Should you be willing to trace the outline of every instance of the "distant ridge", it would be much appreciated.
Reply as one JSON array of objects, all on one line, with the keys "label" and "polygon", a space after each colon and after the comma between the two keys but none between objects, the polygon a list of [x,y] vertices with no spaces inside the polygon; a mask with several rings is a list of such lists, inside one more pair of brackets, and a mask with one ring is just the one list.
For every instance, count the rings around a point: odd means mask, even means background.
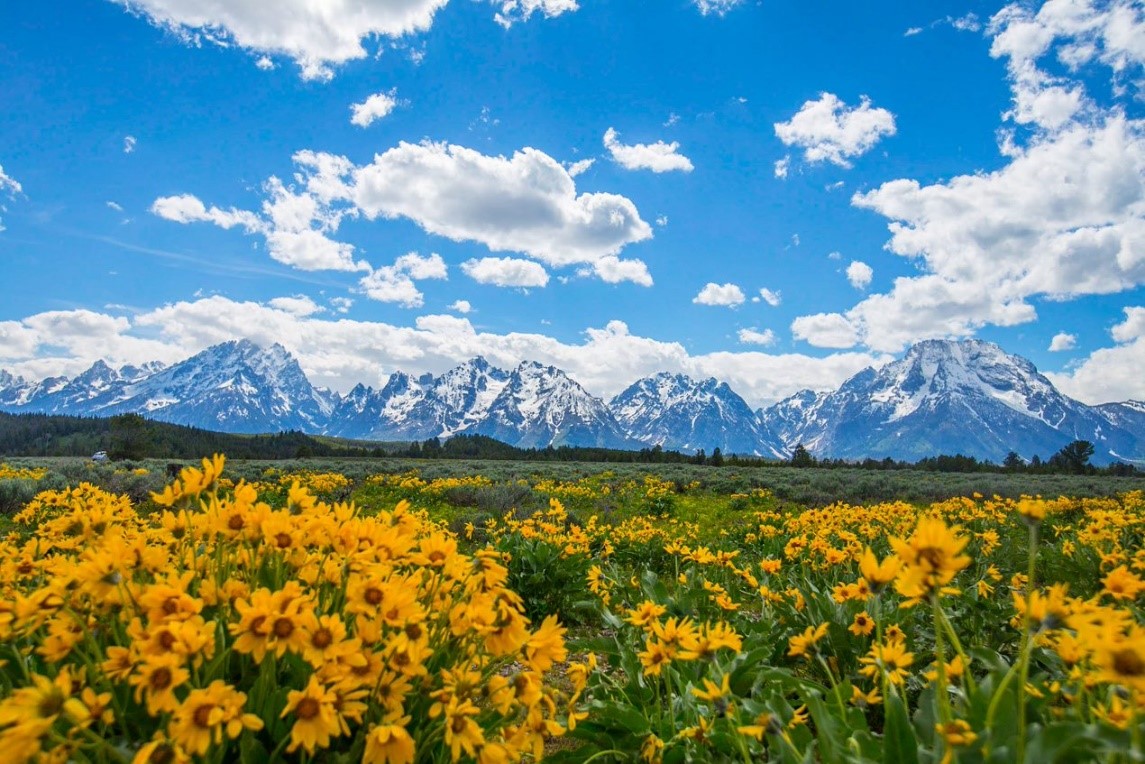
[{"label": "distant ridge", "polygon": [[1025,459],[1050,456],[1072,440],[1087,440],[1095,445],[1094,464],[1145,461],[1145,403],[1134,401],[1088,406],[1064,395],[1028,361],[989,342],[933,340],[917,343],[897,362],[859,372],[834,391],[804,391],[756,412],[725,383],[712,379],[697,381],[681,374],[660,373],[637,381],[608,402],[593,396],[560,369],[527,360],[512,370],[497,369],[478,356],[438,376],[394,373],[379,390],[360,384],[344,396],[312,386],[294,357],[279,344],[264,349],[245,339],[218,344],[170,367],[157,364],[115,369],[101,360],[77,377],[28,381],[0,369],[0,411],[90,416],[138,413],[155,420],[232,433],[300,432],[375,441],[405,441],[481,434],[523,449],[562,445],[616,449],[662,448],[687,452],[719,448],[725,453],[786,459],[798,443],[819,458],[915,460],[941,454],[960,454],[999,463],[1012,451]]}]

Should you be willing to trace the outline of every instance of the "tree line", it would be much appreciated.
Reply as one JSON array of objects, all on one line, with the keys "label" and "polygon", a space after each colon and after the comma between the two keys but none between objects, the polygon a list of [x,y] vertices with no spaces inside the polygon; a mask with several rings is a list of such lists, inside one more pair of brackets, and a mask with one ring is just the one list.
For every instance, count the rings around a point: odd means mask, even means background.
[{"label": "tree line", "polygon": [[596,462],[630,464],[687,464],[713,466],[759,467],[780,466],[882,470],[906,469],[954,473],[999,472],[1041,474],[1102,474],[1127,476],[1141,474],[1135,466],[1119,462],[1100,468],[1090,463],[1095,447],[1088,441],[1076,440],[1044,460],[1036,455],[1027,462],[1012,450],[1001,464],[962,455],[940,455],[909,462],[887,458],[856,460],[816,458],[800,443],[786,460],[723,453],[718,447],[689,454],[656,446],[633,450],[563,445],[540,448],[519,448],[483,435],[458,435],[443,441],[437,437],[409,443],[375,444],[316,437],[294,430],[262,435],[237,435],[154,421],[133,413],[106,418],[32,414],[0,414],[0,456],[88,456],[104,450],[111,459],[197,459],[212,453],[224,453],[232,459],[288,459],[312,457],[455,459],[555,462]]}]

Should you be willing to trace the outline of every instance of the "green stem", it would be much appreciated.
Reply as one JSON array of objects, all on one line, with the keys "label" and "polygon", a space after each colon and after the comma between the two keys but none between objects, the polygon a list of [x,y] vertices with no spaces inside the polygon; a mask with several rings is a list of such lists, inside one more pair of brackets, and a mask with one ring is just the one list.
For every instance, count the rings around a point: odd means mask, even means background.
[{"label": "green stem", "polygon": [[841,720],[845,721],[847,717],[845,702],[842,696],[839,683],[829,665],[820,652],[816,648],[811,648],[815,650],[816,657],[827,673],[828,677],[832,684],[832,691],[835,696],[839,706],[841,714]]},{"label": "green stem", "polygon": [[949,619],[944,610],[940,608],[938,611],[942,625],[951,640],[951,643],[961,660],[963,668],[963,675],[966,688],[970,695],[974,694],[976,690],[976,686],[971,672],[969,659],[963,648],[960,640]]},{"label": "green stem", "polygon": [[1028,623],[1029,613],[1035,585],[1035,569],[1038,540],[1038,524],[1030,524],[1029,533],[1028,572],[1026,588],[1026,614],[1023,620],[1023,645],[1020,659],[1018,695],[1018,734],[1016,744],[1016,760],[1020,762],[1024,761],[1026,720],[1026,686],[1028,681],[1030,657],[1032,652],[1033,639]]}]

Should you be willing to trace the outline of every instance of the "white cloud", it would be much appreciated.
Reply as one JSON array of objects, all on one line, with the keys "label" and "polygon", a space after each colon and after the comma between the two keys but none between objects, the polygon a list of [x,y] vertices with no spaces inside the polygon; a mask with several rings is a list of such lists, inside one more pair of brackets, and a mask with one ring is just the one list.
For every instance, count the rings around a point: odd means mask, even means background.
[{"label": "white cloud", "polygon": [[871,282],[873,275],[873,269],[865,263],[860,261],[852,261],[846,270],[846,275],[849,282],[855,289],[865,289]]},{"label": "white cloud", "polygon": [[782,160],[777,160],[774,164],[774,176],[779,179],[785,179],[789,176],[790,160],[790,156],[785,156]]},{"label": "white cloud", "polygon": [[119,212],[123,212],[123,207],[117,203],[113,201],[107,201],[106,206],[114,211]]},{"label": "white cloud", "polygon": [[337,313],[344,314],[348,313],[354,303],[353,299],[345,297],[332,297],[329,301]]},{"label": "white cloud", "polygon": [[775,123],[774,127],[777,137],[786,145],[804,148],[804,158],[811,163],[829,161],[841,167],[850,167],[849,158],[860,156],[870,150],[882,137],[895,135],[896,129],[894,115],[886,109],[872,107],[870,99],[863,95],[859,107],[849,107],[834,94],[824,91],[818,100],[805,102],[797,114],[788,122]]},{"label": "white cloud", "polygon": [[131,11],[146,16],[151,22],[174,33],[189,43],[211,42],[226,46],[234,45],[260,54],[285,54],[297,63],[304,79],[329,80],[333,75],[333,67],[369,55],[361,42],[366,38],[395,37],[426,30],[431,26],[434,13],[449,0],[281,0],[272,4],[259,0],[232,0],[224,3],[213,0],[115,0]]},{"label": "white cloud", "polygon": [[798,317],[792,322],[791,329],[796,340],[804,340],[815,347],[836,348],[849,348],[857,344],[859,336],[854,326],[843,316],[836,313],[822,313]]},{"label": "white cloud", "polygon": [[606,193],[586,193],[577,195],[574,180],[558,162],[538,149],[526,148],[509,157],[484,155],[465,147],[436,143],[402,144],[375,157],[373,164],[354,170],[349,194],[367,218],[410,218],[427,231],[457,241],[478,241],[493,251],[522,252],[553,266],[592,262],[619,252],[625,245],[651,238],[653,232],[627,197]]},{"label": "white cloud", "polygon": [[525,288],[546,286],[549,280],[549,274],[541,265],[535,262],[523,259],[486,257],[481,259],[472,259],[462,263],[461,268],[466,275],[479,283],[505,287],[518,287]]},{"label": "white cloud", "polygon": [[1124,307],[1125,320],[1111,328],[1110,335],[1117,342],[1122,343],[1131,342],[1145,336],[1145,308],[1136,306]]},{"label": "white cloud", "polygon": [[415,280],[438,279],[448,279],[448,271],[444,260],[436,253],[423,257],[414,251],[398,257],[393,265],[377,268],[361,279],[359,285],[363,292],[370,298],[381,302],[396,303],[409,308],[422,306],[424,302],[424,295],[415,285]]},{"label": "white cloud", "polygon": [[666,120],[663,124],[664,127],[672,127],[680,121],[680,116],[672,111]]},{"label": "white cloud", "polygon": [[910,27],[904,32],[904,36],[908,37],[918,35],[924,31],[923,27],[919,27]]},{"label": "white cloud", "polygon": [[772,345],[776,342],[777,338],[774,332],[770,329],[766,329],[761,332],[753,328],[754,329],[739,329],[738,336],[740,342],[746,344],[756,344],[766,346]]},{"label": "white cloud", "polygon": [[526,21],[535,13],[540,12],[547,18],[552,18],[567,12],[577,11],[579,7],[576,0],[505,0],[500,3],[501,10],[494,17],[496,22],[506,28],[519,21]]},{"label": "white cloud", "polygon": [[520,252],[553,266],[595,262],[620,252],[627,244],[651,238],[653,232],[627,197],[606,193],[576,193],[574,180],[554,158],[529,147],[508,158],[487,156],[471,149],[427,142],[419,144],[404,143],[375,157],[373,163],[358,168],[345,157],[303,150],[292,157],[298,169],[290,186],[273,176],[263,185],[262,215],[240,210],[209,207],[190,194],[158,198],[151,209],[155,214],[182,223],[205,221],[227,228],[237,226],[266,237],[269,254],[279,261],[302,269],[370,270],[367,262],[354,260],[354,246],[332,239],[344,218],[362,215],[371,220],[408,217],[428,232],[458,241],[478,241],[494,251]]},{"label": "white cloud", "polygon": [[764,288],[760,288],[758,297],[753,298],[753,301],[757,302],[761,300],[773,307],[778,307],[781,303],[781,292],[772,290],[765,287]]},{"label": "white cloud", "polygon": [[733,9],[741,4],[744,0],[692,0],[703,16],[714,14],[721,17]]},{"label": "white cloud", "polygon": [[458,299],[447,307],[448,309],[463,314],[467,314],[471,312],[472,308],[470,301]]},{"label": "white cloud", "polygon": [[1065,394],[1089,404],[1130,400],[1145,400],[1145,375],[1140,374],[1145,365],[1145,307],[1129,306],[1124,308],[1125,319],[1111,328],[1110,335],[1118,345],[1096,350],[1079,364],[1062,373],[1046,373],[1047,377]]},{"label": "white cloud", "polygon": [[578,161],[565,164],[569,175],[574,178],[582,174],[589,169],[595,164],[595,158],[588,158]]},{"label": "white cloud", "polygon": [[607,283],[618,283],[628,281],[641,286],[649,287],[653,285],[653,280],[644,262],[638,259],[632,259],[622,260],[614,256],[609,256],[600,259],[593,264],[593,269],[596,275]]},{"label": "white cloud", "polygon": [[[20,183],[5,173],[2,166],[0,166],[0,195],[6,196],[10,198],[14,198],[18,194],[22,193],[22,187]],[[0,232],[5,231],[2,218],[0,218]],[[0,212],[6,211],[6,207],[0,202]]]},{"label": "white cloud", "polygon": [[272,59],[265,55],[258,57],[255,63],[256,67],[264,71],[269,71],[274,70],[276,66]]},{"label": "white cloud", "polygon": [[613,160],[626,169],[633,170],[646,169],[658,173],[673,171],[691,172],[694,168],[692,162],[685,156],[678,153],[679,142],[665,143],[661,140],[653,144],[644,144],[626,145],[619,142],[615,128],[609,127],[603,137],[603,144],[609,151]]},{"label": "white cloud", "polygon": [[693,298],[692,303],[711,306],[733,307],[743,304],[746,297],[740,287],[732,283],[718,284],[710,282]]},{"label": "white cloud", "polygon": [[176,362],[217,343],[243,337],[266,347],[278,341],[296,355],[314,384],[345,392],[359,382],[376,385],[394,370],[440,373],[479,353],[501,368],[511,368],[524,360],[534,360],[566,370],[596,396],[611,397],[639,378],[661,371],[680,372],[698,378],[714,376],[727,382],[754,406],[766,405],[803,389],[830,390],[865,367],[885,363],[891,358],[861,353],[839,353],[820,358],[797,354],[771,355],[755,351],[690,355],[681,344],[632,335],[622,321],[608,321],[603,327],[586,329],[580,343],[564,343],[543,334],[522,333],[494,334],[477,331],[466,318],[448,315],[420,316],[411,327],[353,320],[345,317],[300,316],[262,303],[236,301],[218,295],[190,301],[176,302],[126,319],[81,310],[42,314],[19,321],[0,322],[0,358],[8,370],[34,380],[49,375],[79,373],[100,357],[115,365],[152,361]]},{"label": "white cloud", "polygon": [[660,215],[656,217],[655,222],[657,226],[662,227],[666,226],[669,221],[668,215]]},{"label": "white cloud", "polygon": [[842,257],[841,253],[837,251],[832,251],[827,255],[828,259],[833,260],[840,260]]},{"label": "white cloud", "polygon": [[1035,138],[1027,148],[1016,147],[1012,162],[997,171],[957,177],[947,182],[924,186],[913,180],[896,180],[851,198],[854,205],[875,210],[890,220],[889,252],[914,260],[925,272],[922,276],[897,278],[890,294],[869,296],[846,314],[851,324],[861,329],[868,347],[895,352],[907,343],[924,337],[969,335],[985,324],[1008,326],[1036,319],[1036,311],[1027,299],[1038,294],[1060,299],[1089,294],[1112,294],[1145,282],[1145,123],[1115,115],[1096,125],[1079,125]]},{"label": "white cloud", "polygon": [[1054,335],[1048,349],[1052,352],[1056,352],[1072,350],[1076,347],[1077,335],[1061,332]]},{"label": "white cloud", "polygon": [[174,222],[185,224],[193,222],[210,222],[226,230],[237,226],[252,232],[262,230],[262,224],[254,213],[233,208],[227,211],[214,206],[209,208],[191,193],[173,196],[156,198],[149,210],[155,215]]},{"label": "white cloud", "polygon": [[123,146],[123,153],[128,154],[133,153],[137,144],[137,140],[134,136],[128,135],[124,137]]},{"label": "white cloud", "polygon": [[1140,3],[1130,0],[1096,3],[1091,0],[1053,0],[1044,4],[1035,12],[1024,4],[1008,4],[991,18],[986,32],[992,37],[991,56],[1005,58],[1014,95],[1014,108],[1004,116],[1020,124],[1031,124],[1047,130],[1057,130],[1069,125],[1072,118],[1094,112],[1095,106],[1086,97],[1081,83],[1050,75],[1038,63],[1053,50],[1058,60],[1074,73],[1085,64],[1100,62],[1113,70],[1115,92],[1122,91],[1128,78],[1139,91],[1142,79],[1127,76],[1130,69],[1139,69],[1145,60],[1145,15],[1141,12]]},{"label": "white cloud", "polygon": [[314,300],[305,295],[295,295],[274,298],[268,301],[268,305],[274,308],[300,317],[309,316],[323,312],[325,309],[317,304]]},{"label": "white cloud", "polygon": [[352,124],[365,128],[374,122],[387,116],[397,107],[396,88],[387,92],[372,94],[363,101],[351,105],[352,116],[350,120]]},{"label": "white cloud", "polygon": [[978,17],[975,13],[971,12],[959,17],[947,16],[946,21],[957,30],[962,31],[977,32],[981,30],[981,24]]}]

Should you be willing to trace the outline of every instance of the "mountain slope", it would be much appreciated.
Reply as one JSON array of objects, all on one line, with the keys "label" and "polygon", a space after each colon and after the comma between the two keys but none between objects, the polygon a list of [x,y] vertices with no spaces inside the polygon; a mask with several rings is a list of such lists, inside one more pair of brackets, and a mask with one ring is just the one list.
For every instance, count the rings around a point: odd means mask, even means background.
[{"label": "mountain slope", "polygon": [[609,402],[609,407],[629,437],[648,445],[658,445],[666,449],[688,452],[718,448],[727,453],[779,456],[783,445],[766,433],[762,424],[746,402],[727,385],[712,378],[699,382],[681,374],[660,373],[637,381]]},{"label": "mountain slope", "polygon": [[803,392],[764,411],[760,418],[771,430],[784,433],[788,448],[800,442],[818,456],[847,459],[882,458],[913,460],[939,454],[962,454],[1000,463],[1011,449],[1028,459],[1035,455],[1046,458],[1076,438],[1094,442],[1096,463],[1141,457],[1138,437],[1093,409],[1061,394],[1028,360],[1006,353],[995,344],[976,340],[954,341],[930,340],[914,345],[903,358],[878,370],[866,369],[845,382],[836,392],[813,399]]}]

